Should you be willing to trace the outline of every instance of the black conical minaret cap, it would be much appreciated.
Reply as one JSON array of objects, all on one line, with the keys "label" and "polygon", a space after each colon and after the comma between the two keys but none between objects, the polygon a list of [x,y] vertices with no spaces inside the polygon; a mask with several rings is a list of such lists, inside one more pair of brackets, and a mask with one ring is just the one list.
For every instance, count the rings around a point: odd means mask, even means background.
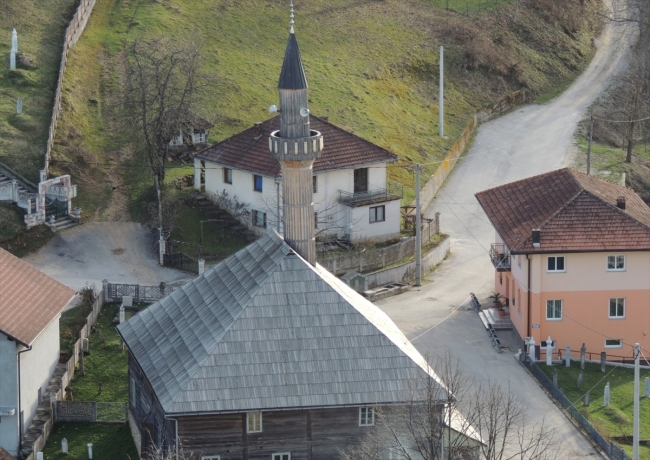
[{"label": "black conical minaret cap", "polygon": [[297,41],[294,33],[290,33],[286,49],[278,86],[279,89],[306,89],[308,85],[305,74]]}]

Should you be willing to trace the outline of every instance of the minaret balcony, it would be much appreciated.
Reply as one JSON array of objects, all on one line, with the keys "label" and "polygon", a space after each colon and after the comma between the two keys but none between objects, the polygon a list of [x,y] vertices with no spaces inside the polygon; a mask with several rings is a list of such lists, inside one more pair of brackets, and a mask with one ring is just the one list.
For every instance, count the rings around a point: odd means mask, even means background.
[{"label": "minaret balcony", "polygon": [[294,161],[313,160],[321,157],[324,144],[322,134],[315,130],[310,130],[310,136],[298,138],[286,138],[280,137],[280,130],[273,131],[269,138],[269,147],[272,157],[280,161]]}]

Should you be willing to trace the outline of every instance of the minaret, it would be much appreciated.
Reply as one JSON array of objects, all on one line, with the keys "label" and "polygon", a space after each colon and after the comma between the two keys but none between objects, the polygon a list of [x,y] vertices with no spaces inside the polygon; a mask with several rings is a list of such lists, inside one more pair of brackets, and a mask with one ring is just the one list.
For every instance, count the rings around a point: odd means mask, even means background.
[{"label": "minaret", "polygon": [[293,11],[293,3],[291,3],[290,26],[290,34],[286,49],[278,86],[279,90],[281,121],[280,130],[272,132],[269,139],[269,146],[272,156],[280,162],[282,173],[283,217],[284,237],[286,242],[301,256],[314,266],[316,262],[316,252],[314,232],[315,222],[312,181],[314,159],[320,158],[323,147],[323,139],[321,133],[310,129],[307,86],[307,82],[294,30]]}]

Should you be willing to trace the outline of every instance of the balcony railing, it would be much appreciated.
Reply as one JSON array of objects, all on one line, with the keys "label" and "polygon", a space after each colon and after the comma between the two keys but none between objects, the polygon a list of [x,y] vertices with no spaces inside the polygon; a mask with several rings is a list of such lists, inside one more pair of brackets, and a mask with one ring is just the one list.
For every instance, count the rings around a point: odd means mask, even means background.
[{"label": "balcony railing", "polygon": [[353,193],[339,190],[339,202],[349,206],[357,206],[366,203],[376,203],[395,200],[403,198],[403,188],[398,185],[389,184],[388,188],[370,190],[363,192],[357,192]]},{"label": "balcony railing", "polygon": [[511,257],[507,247],[505,244],[495,244],[497,243],[491,245],[490,253],[490,257],[493,265],[498,272],[509,271],[511,270]]}]

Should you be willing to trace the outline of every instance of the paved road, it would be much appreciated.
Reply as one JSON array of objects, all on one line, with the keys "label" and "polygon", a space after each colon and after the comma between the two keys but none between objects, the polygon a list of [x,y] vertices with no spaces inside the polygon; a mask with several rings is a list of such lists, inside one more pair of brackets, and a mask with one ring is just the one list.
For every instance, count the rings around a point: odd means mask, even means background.
[{"label": "paved road", "polygon": [[625,67],[631,40],[615,27],[607,27],[599,41],[597,54],[586,71],[564,94],[547,104],[528,106],[481,126],[471,149],[459,164],[426,213],[431,218],[436,211],[441,213],[442,230],[452,236],[450,257],[433,273],[428,275],[429,282],[419,289],[377,303],[407,335],[421,352],[430,355],[445,346],[480,378],[488,378],[503,382],[510,381],[530,402],[530,414],[535,420],[547,415],[566,432],[567,459],[594,455],[594,448],[566,420],[509,353],[498,354],[492,349],[476,314],[465,310],[469,293],[474,291],[481,299],[493,288],[494,271],[487,254],[495,232],[474,197],[475,192],[570,165],[574,150],[572,139],[579,119],[584,116],[587,108],[606,88],[611,79]]},{"label": "paved road", "polygon": [[73,289],[78,290],[85,286],[87,282],[101,288],[103,278],[115,283],[130,283],[146,285],[157,285],[162,281],[168,282],[192,277],[189,274],[159,266],[153,247],[152,236],[145,226],[136,223],[114,222],[103,222],[86,224],[65,231],[57,235],[45,246],[35,253],[27,256],[25,260],[37,268]]}]

